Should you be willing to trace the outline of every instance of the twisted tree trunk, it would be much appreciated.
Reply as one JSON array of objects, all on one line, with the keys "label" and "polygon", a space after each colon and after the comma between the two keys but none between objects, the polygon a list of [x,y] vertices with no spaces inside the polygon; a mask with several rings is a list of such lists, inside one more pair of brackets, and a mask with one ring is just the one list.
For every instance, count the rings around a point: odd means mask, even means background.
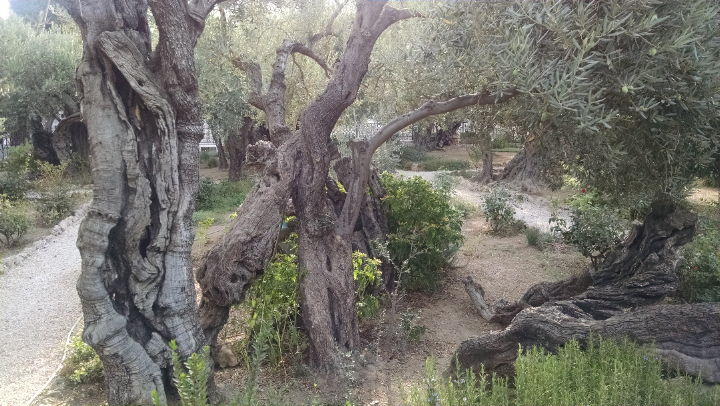
[{"label": "twisted tree trunk", "polygon": [[720,345],[716,339],[720,334],[720,309],[718,304],[668,305],[657,305],[667,295],[675,294],[679,288],[679,280],[675,272],[679,257],[678,248],[691,240],[695,232],[696,214],[684,212],[675,205],[668,195],[658,195],[652,203],[652,211],[641,225],[636,226],[623,244],[610,253],[598,270],[589,269],[576,277],[554,283],[543,283],[531,287],[521,300],[513,304],[501,301],[489,305],[481,286],[468,278],[464,283],[473,302],[485,319],[508,326],[504,330],[465,340],[456,351],[461,368],[474,367],[477,371],[483,363],[485,370],[511,374],[519,343],[526,349],[536,345],[552,351],[573,338],[585,344],[591,333],[608,338],[628,336],[643,344],[654,343],[668,365],[694,375],[700,374],[709,382],[720,383]]},{"label": "twisted tree trunk", "polygon": [[206,342],[197,313],[190,252],[194,237],[191,219],[198,182],[198,144],[204,134],[192,51],[204,26],[204,19],[216,1],[156,0],[150,5],[161,36],[157,48],[152,51],[147,16],[147,4],[144,0],[117,2],[78,2],[67,0],[63,4],[80,27],[83,39],[83,57],[77,71],[78,86],[82,96],[82,112],[90,140],[95,191],[92,205],[81,227],[77,243],[82,257],[82,268],[77,287],[84,313],[83,338],[99,355],[104,365],[109,404],[152,404],[151,391],[156,390],[162,403],[166,403],[165,386],[170,380],[171,363],[169,341],[174,339],[183,358],[200,349]]}]

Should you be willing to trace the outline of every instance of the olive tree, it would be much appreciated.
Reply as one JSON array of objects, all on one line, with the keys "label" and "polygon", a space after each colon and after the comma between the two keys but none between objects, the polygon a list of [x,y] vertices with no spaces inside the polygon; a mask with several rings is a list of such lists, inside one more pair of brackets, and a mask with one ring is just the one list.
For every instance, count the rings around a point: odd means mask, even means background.
[{"label": "olive tree", "polygon": [[[79,26],[82,35],[83,53],[76,75],[83,119],[87,125],[91,143],[94,196],[86,217],[81,224],[77,243],[82,259],[81,272],[77,285],[84,316],[83,340],[97,352],[104,365],[109,404],[152,404],[151,391],[156,390],[163,404],[172,361],[169,341],[175,340],[180,357],[187,357],[207,343],[198,316],[190,253],[194,238],[191,218],[198,186],[198,143],[204,135],[194,57],[194,47],[204,27],[206,17],[217,2],[205,0],[103,1],[91,2],[67,0],[62,3]],[[157,26],[158,44],[152,47],[148,5]]]}]

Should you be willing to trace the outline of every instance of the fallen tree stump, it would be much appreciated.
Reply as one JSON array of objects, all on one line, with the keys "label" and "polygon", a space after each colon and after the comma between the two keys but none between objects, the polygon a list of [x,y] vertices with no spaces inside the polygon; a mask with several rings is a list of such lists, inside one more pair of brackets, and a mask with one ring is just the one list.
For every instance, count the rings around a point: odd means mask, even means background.
[{"label": "fallen tree stump", "polygon": [[486,371],[512,376],[519,345],[525,348],[540,346],[554,353],[560,346],[574,338],[582,344],[586,343],[591,333],[606,338],[630,337],[640,344],[655,344],[667,367],[675,368],[713,383],[720,383],[720,304],[657,305],[664,298],[678,291],[680,283],[675,271],[680,258],[677,248],[691,241],[695,232],[696,214],[680,210],[668,195],[657,195],[652,204],[652,211],[641,225],[636,225],[624,243],[611,252],[598,270],[589,269],[574,277],[560,282],[546,282],[532,286],[520,301],[512,304],[501,300],[489,305],[482,286],[468,277],[464,281],[466,291],[483,318],[507,326],[504,330],[465,340],[456,351],[457,359],[462,369],[473,367],[478,371],[482,363]]}]

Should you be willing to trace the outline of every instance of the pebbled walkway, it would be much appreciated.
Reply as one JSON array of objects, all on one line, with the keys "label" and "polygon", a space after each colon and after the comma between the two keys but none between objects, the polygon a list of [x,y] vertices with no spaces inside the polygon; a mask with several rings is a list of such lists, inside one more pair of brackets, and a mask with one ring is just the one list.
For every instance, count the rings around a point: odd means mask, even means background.
[{"label": "pebbled walkway", "polygon": [[88,206],[86,204],[73,215],[63,220],[53,229],[52,234],[38,241],[15,256],[2,259],[2,273],[0,277],[0,406],[24,406],[45,384],[57,369],[62,358],[68,333],[81,314],[80,300],[74,288],[80,272],[81,259],[76,244],[79,226]]}]

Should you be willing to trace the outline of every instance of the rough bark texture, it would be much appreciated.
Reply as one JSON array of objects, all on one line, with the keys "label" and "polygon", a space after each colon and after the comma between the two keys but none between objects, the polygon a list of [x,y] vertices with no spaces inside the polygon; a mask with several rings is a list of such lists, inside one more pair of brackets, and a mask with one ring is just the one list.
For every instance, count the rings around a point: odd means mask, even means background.
[{"label": "rough bark texture", "polygon": [[[443,103],[429,102],[414,111],[394,119],[369,140],[353,141],[350,146],[353,156],[344,161],[343,183],[347,193],[343,200],[329,175],[330,163],[340,157],[331,141],[330,134],[342,112],[354,102],[367,70],[373,46],[382,32],[395,22],[416,15],[408,10],[398,10],[378,2],[359,2],[348,43],[340,59],[332,69],[313,53],[312,45],[320,38],[330,33],[331,21],[324,33],[311,36],[306,44],[286,39],[277,50],[270,83],[265,88],[259,64],[230,56],[232,64],[245,71],[251,83],[250,104],[265,111],[271,143],[259,142],[248,153],[248,160],[265,165],[265,175],[261,183],[246,199],[237,218],[224,238],[208,255],[199,275],[203,296],[201,311],[204,329],[210,334],[216,334],[225,322],[229,306],[242,300],[249,281],[262,272],[272,253],[286,205],[290,197],[298,222],[300,268],[306,272],[300,284],[303,321],[309,335],[311,347],[310,362],[315,366],[331,372],[339,367],[338,349],[354,349],[359,343],[352,266],[352,242],[358,217],[367,203],[368,225],[382,221],[382,217],[371,213],[373,203],[365,199],[372,155],[382,143],[399,130],[423,118],[474,104],[501,102],[518,93],[514,89],[498,96],[485,93],[462,96]],[[285,120],[285,68],[288,57],[298,52],[316,61],[331,77],[325,91],[301,112],[298,130],[290,131]]]},{"label": "rough bark texture", "polygon": [[160,35],[157,49],[151,50],[146,1],[127,1],[111,2],[62,2],[80,27],[83,40],[83,57],[77,71],[78,86],[82,97],[81,111],[89,133],[94,183],[94,199],[80,230],[77,244],[82,257],[82,271],[77,286],[84,313],[83,340],[93,347],[103,361],[110,404],[152,404],[151,391],[156,390],[163,404],[170,371],[169,340],[176,340],[181,358],[197,352],[206,342],[198,317],[190,256],[194,235],[191,219],[198,181],[198,143],[204,134],[192,51],[204,25],[204,19],[216,1],[157,0],[150,4]]},{"label": "rough bark texture", "polygon": [[83,122],[80,113],[75,113],[63,119],[57,126],[53,134],[52,141],[53,147],[60,161],[69,159],[73,153],[77,154],[82,157],[88,157],[90,150],[87,128]]},{"label": "rough bark texture", "polygon": [[480,135],[480,142],[478,146],[482,154],[482,166],[477,176],[478,183],[489,183],[493,181],[493,158],[491,134],[486,132]]},{"label": "rough bark texture", "polygon": [[623,244],[611,252],[597,271],[590,268],[580,275],[558,283],[544,283],[533,286],[518,303],[512,304],[501,301],[489,306],[479,284],[468,278],[465,283],[469,295],[484,318],[509,326],[505,330],[465,340],[457,350],[458,360],[463,368],[485,366],[485,370],[511,374],[519,343],[526,348],[537,345],[553,351],[573,337],[583,343],[587,340],[591,331],[604,337],[621,338],[626,335],[644,344],[654,343],[668,363],[694,375],[700,374],[709,382],[720,382],[720,343],[716,340],[720,332],[720,316],[718,304],[678,305],[655,306],[666,296],[675,293],[680,286],[675,270],[680,257],[676,248],[689,242],[694,235],[697,215],[679,210],[668,195],[658,195],[652,203],[652,211],[641,225],[636,226]]},{"label": "rough bark texture", "polygon": [[541,165],[543,157],[537,140],[533,139],[525,143],[522,150],[512,158],[512,159],[505,167],[500,179],[506,182],[514,184],[525,191],[532,192],[536,191],[539,186]]}]

